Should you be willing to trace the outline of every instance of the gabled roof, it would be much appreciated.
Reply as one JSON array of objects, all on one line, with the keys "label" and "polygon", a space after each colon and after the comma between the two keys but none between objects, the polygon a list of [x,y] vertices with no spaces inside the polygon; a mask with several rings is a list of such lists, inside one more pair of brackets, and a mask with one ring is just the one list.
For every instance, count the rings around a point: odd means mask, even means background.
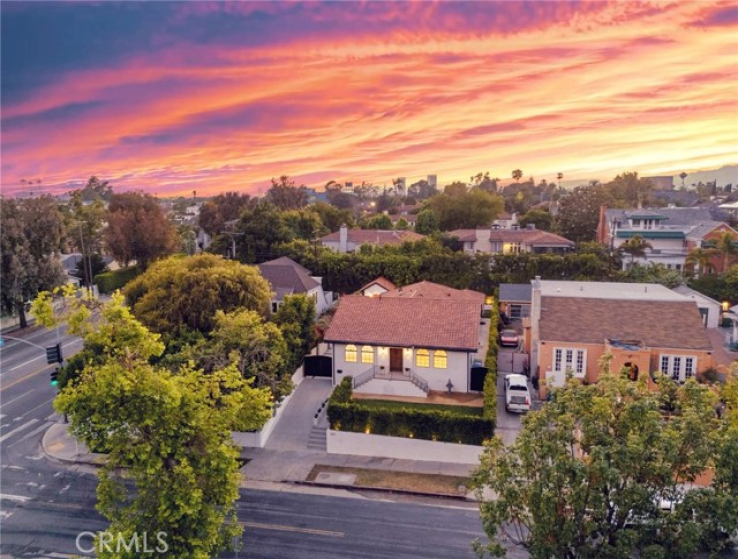
[{"label": "gabled roof", "polygon": [[383,288],[388,291],[397,288],[391,281],[381,276],[369,282],[362,287],[357,291],[362,292],[364,291],[373,285],[377,285]]},{"label": "gabled roof", "polygon": [[287,257],[284,257],[257,265],[261,274],[270,284],[280,300],[285,294],[302,293],[306,293],[320,285],[318,281],[311,277],[308,270]]},{"label": "gabled roof", "polygon": [[495,242],[523,242],[533,246],[551,246],[553,245],[574,246],[574,242],[563,237],[549,232],[535,229],[493,229],[490,233],[490,241]]},{"label": "gabled roof", "polygon": [[662,226],[681,228],[684,226],[693,226],[703,223],[713,221],[719,221],[725,217],[725,213],[716,208],[710,207],[701,207],[679,208],[673,208],[633,209],[607,209],[605,216],[608,225],[613,219],[621,221],[623,225],[627,225],[628,215],[639,213],[648,213],[652,214],[656,213],[664,218]]},{"label": "gabled roof", "polygon": [[672,289],[673,291],[693,300],[699,299],[703,299],[711,302],[716,305],[721,306],[721,303],[714,299],[698,291],[691,288],[684,284],[682,284]]},{"label": "gabled roof", "polygon": [[416,283],[394,289],[381,294],[380,297],[397,298],[412,298],[443,299],[466,300],[476,302],[480,305],[484,304],[485,296],[483,293],[466,289],[460,290],[443,285],[427,281],[423,281]]},{"label": "gabled roof", "polygon": [[530,283],[526,284],[499,284],[499,300],[506,302],[525,302],[530,303],[532,300],[532,287]]},{"label": "gabled roof", "polygon": [[436,348],[473,352],[477,350],[480,324],[480,306],[477,302],[454,299],[402,298],[392,297],[366,297],[352,295],[341,298],[338,307],[324,338],[326,342],[365,344],[385,346]]},{"label": "gabled roof", "polygon": [[445,233],[449,237],[456,237],[461,242],[473,242],[477,241],[477,234],[475,229],[456,229]]},{"label": "gabled roof", "polygon": [[[425,236],[411,231],[377,230],[370,229],[347,229],[347,240],[352,243],[359,244],[375,244],[380,246],[385,245],[399,244],[408,241],[418,241],[423,239]],[[340,231],[336,231],[322,237],[321,242],[340,242]]]},{"label": "gabled roof", "polygon": [[540,340],[544,342],[559,342],[601,344],[607,339],[620,339],[638,341],[648,347],[679,350],[712,350],[712,345],[706,334],[698,308],[693,301],[661,301],[602,299],[570,297],[553,297],[543,296],[541,304]]}]

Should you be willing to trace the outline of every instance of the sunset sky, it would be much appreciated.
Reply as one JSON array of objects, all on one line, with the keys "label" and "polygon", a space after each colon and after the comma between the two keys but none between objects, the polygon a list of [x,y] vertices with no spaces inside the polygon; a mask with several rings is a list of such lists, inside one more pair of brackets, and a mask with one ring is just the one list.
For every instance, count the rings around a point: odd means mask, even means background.
[{"label": "sunset sky", "polygon": [[485,170],[505,180],[518,167],[528,176],[553,180],[559,170],[568,179],[608,179],[625,170],[652,176],[714,168],[738,162],[738,5],[735,1],[715,2],[678,0],[671,2],[383,2],[237,3],[163,2],[85,3],[2,2],[2,192],[8,195],[23,189],[20,179],[41,179],[43,188],[55,194],[78,187],[92,174],[111,180],[116,190],[141,189],[163,196],[186,194],[208,195],[230,190],[263,193],[271,177],[285,173],[310,186],[321,186],[331,179],[389,183],[402,175],[410,182],[437,173],[440,186]]}]

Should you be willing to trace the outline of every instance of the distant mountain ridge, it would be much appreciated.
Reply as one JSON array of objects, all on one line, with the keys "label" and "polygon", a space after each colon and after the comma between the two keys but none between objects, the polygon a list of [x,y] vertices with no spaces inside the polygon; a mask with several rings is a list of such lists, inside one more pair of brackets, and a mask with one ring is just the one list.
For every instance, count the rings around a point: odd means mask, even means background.
[{"label": "distant mountain ridge", "polygon": [[[690,187],[701,182],[705,183],[710,182],[717,181],[717,186],[721,187],[727,184],[738,185],[738,165],[727,165],[717,169],[690,172],[686,170],[687,174],[684,180],[685,187]],[[595,179],[563,180],[561,184],[564,188],[572,189],[577,186],[588,184],[592,180],[598,180],[601,182],[607,182],[615,177],[611,177],[604,180],[601,178]],[[681,187],[682,181],[679,176],[680,172],[672,175],[674,179],[674,188],[677,189]],[[639,172],[639,176],[670,176],[670,173],[664,173],[659,175]]]}]

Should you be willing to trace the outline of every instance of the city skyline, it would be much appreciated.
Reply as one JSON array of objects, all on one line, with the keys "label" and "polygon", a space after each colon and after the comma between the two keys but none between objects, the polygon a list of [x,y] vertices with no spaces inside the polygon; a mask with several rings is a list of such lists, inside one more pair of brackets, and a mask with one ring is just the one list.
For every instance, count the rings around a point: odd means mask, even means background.
[{"label": "city skyline", "polygon": [[42,188],[56,194],[81,186],[91,174],[103,177],[121,190],[138,188],[164,196],[188,194],[210,195],[229,190],[264,193],[271,177],[288,174],[299,183],[320,187],[329,180],[386,183],[401,175],[415,180],[436,173],[439,186],[485,171],[506,181],[517,167],[529,178],[555,180],[558,171],[568,180],[609,179],[622,172],[637,171],[644,175],[666,175],[721,167],[738,162],[738,108],[735,91],[738,75],[738,9],[733,2],[689,2],[263,3],[2,3],[2,191],[10,195],[27,189],[20,180],[42,179]]}]

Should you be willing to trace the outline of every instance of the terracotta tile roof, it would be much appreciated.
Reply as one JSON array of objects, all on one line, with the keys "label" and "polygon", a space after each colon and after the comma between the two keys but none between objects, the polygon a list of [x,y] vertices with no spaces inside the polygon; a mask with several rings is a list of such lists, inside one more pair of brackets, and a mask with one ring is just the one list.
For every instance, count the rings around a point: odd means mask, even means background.
[{"label": "terracotta tile roof", "polygon": [[381,276],[369,282],[357,291],[362,292],[368,288],[373,285],[377,285],[389,291],[390,290],[396,289],[396,287],[391,281],[387,279]]},{"label": "terracotta tile roof", "polygon": [[480,306],[477,302],[455,299],[451,300],[443,299],[383,297],[366,297],[351,295],[342,298],[325,336],[325,342],[353,343],[386,346],[437,348],[470,351],[477,351],[480,323]]},{"label": "terracotta tile roof", "polygon": [[281,300],[280,294],[295,293],[306,293],[320,285],[315,279],[311,277],[308,270],[287,257],[277,259],[257,265],[261,274],[270,284],[272,288],[277,294],[277,298]]},{"label": "terracotta tile roof", "polygon": [[475,242],[477,239],[476,229],[458,229],[445,233],[449,237],[456,237],[459,241],[464,242]]},{"label": "terracotta tile roof", "polygon": [[465,300],[474,301],[480,305],[484,304],[485,296],[483,293],[466,289],[460,290],[443,285],[427,281],[420,282],[397,288],[379,295],[381,297],[409,298],[446,299]]},{"label": "terracotta tile roof", "polygon": [[655,301],[602,299],[567,297],[549,297],[543,296],[541,304],[540,337],[541,341],[603,344],[605,339],[623,339],[640,341],[646,346],[654,348],[711,350],[712,346],[706,334],[698,308],[693,301]]},{"label": "terracotta tile roof", "polygon": [[490,231],[490,241],[495,242],[523,242],[535,246],[559,245],[574,246],[573,242],[561,236],[546,231],[525,229],[502,229],[494,230]]},{"label": "terracotta tile roof", "polygon": [[[399,244],[406,241],[418,241],[423,239],[425,236],[411,231],[377,230],[367,229],[349,229],[347,232],[347,238],[348,242],[359,244],[376,244],[380,246],[385,245]],[[340,242],[340,232],[337,231],[322,237],[320,241],[327,242]]]}]

